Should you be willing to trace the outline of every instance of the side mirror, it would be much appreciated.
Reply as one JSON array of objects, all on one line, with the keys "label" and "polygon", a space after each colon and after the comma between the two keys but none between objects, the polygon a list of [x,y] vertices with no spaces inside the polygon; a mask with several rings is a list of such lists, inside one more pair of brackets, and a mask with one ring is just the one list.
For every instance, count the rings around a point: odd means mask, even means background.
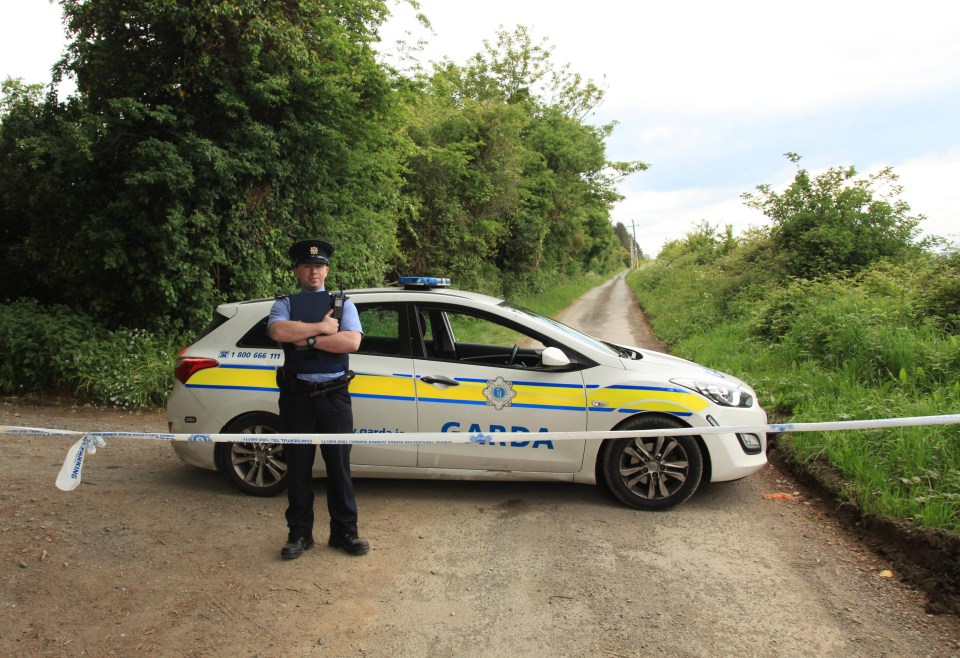
[{"label": "side mirror", "polygon": [[570,360],[563,351],[555,347],[546,347],[541,354],[541,362],[543,366],[553,367],[566,366],[570,364]]}]

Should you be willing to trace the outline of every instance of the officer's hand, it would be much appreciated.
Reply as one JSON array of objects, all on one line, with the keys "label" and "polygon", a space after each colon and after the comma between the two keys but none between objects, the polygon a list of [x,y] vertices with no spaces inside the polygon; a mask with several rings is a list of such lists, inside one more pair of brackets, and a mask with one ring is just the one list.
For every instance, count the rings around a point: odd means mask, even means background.
[{"label": "officer's hand", "polygon": [[333,309],[331,309],[320,323],[321,327],[321,333],[328,335],[336,334],[339,330],[339,322],[336,318],[332,317]]}]

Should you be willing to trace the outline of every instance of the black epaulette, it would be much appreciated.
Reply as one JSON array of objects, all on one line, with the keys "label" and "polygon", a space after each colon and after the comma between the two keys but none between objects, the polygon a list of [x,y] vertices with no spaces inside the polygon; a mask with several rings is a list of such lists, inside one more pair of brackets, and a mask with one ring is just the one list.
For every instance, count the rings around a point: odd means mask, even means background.
[{"label": "black epaulette", "polygon": [[289,293],[285,293],[283,294],[279,294],[275,295],[275,301],[283,299],[289,297]]}]

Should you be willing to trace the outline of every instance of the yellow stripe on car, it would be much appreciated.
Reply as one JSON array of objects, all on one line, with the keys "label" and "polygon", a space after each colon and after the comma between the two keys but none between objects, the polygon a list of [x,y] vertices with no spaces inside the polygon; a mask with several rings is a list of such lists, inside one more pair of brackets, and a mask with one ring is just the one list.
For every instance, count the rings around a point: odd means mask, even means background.
[{"label": "yellow stripe on car", "polygon": [[256,366],[222,365],[215,368],[208,368],[195,372],[185,385],[189,388],[255,389],[256,390],[278,390],[276,379],[276,368],[272,366]]}]

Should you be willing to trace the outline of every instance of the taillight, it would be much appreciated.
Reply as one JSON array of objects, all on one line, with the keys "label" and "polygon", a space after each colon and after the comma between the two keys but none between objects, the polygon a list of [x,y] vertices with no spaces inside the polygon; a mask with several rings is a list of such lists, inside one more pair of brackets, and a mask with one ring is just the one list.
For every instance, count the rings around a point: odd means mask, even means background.
[{"label": "taillight", "polygon": [[211,358],[185,357],[181,354],[178,358],[174,373],[176,380],[184,384],[198,371],[209,368],[218,367],[220,363],[216,360]]}]

